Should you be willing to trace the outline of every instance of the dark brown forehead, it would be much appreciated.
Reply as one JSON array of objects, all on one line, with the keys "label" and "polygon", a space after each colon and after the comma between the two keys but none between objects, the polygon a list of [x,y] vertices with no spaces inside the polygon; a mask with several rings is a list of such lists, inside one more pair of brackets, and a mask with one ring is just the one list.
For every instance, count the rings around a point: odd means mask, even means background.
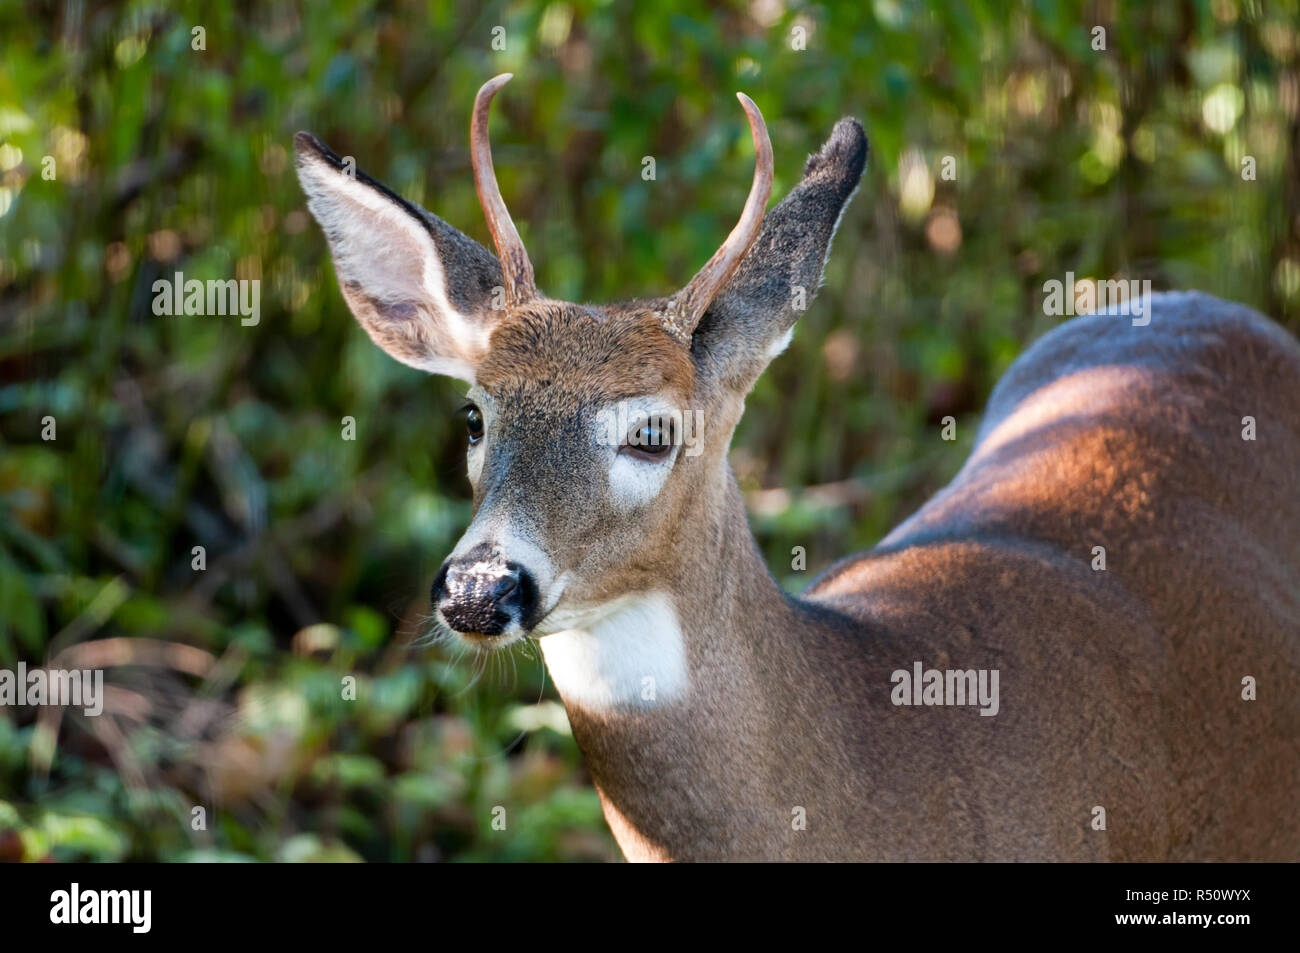
[{"label": "dark brown forehead", "polygon": [[489,352],[477,369],[477,383],[494,396],[512,396],[534,388],[555,389],[582,403],[603,403],[664,391],[673,392],[685,400],[692,392],[694,373],[688,352],[666,332],[657,317],[648,308],[633,305],[604,307],[583,306],[542,300],[511,313],[491,334]]}]

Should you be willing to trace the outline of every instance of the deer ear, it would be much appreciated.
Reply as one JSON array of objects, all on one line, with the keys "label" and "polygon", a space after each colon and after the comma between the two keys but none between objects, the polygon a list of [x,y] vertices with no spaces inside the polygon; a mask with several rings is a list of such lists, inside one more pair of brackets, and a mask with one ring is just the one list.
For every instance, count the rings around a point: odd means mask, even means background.
[{"label": "deer ear", "polygon": [[340,287],[350,309],[375,343],[397,360],[417,368],[474,382],[476,367],[487,350],[489,334],[500,311],[492,309],[493,291],[503,286],[502,272],[498,260],[484,247],[430,213],[406,201],[348,164],[310,133],[300,132],[295,137],[297,172],[310,209],[327,237]]},{"label": "deer ear", "polygon": [[841,217],[860,181],[869,148],[862,126],[855,118],[840,119],[823,148],[808,159],[801,182],[764,218],[761,230],[733,275],[714,298],[692,336],[692,356],[703,373],[730,386],[747,391],[770,361],[788,345],[797,318],[812,300],[820,285],[830,246]]}]

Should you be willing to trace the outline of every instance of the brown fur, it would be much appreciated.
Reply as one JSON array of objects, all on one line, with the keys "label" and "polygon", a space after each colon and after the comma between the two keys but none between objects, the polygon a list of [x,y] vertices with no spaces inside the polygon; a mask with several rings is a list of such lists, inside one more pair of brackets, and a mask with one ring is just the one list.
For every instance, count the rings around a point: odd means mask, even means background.
[{"label": "brown fur", "polygon": [[490,351],[478,370],[477,381],[492,394],[515,395],[534,392],[570,411],[575,404],[597,406],[622,399],[667,390],[683,401],[693,392],[694,368],[685,350],[673,340],[651,310],[634,306],[583,306],[543,299],[525,304],[504,318],[492,333]]}]

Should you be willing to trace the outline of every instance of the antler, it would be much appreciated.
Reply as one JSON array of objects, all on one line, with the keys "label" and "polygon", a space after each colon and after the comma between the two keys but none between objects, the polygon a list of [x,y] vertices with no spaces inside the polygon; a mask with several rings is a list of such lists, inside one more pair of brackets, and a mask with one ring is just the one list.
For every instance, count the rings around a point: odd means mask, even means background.
[{"label": "antler", "polygon": [[734,272],[757,236],[763,219],[773,183],[773,155],[764,120],[758,108],[748,96],[738,92],[737,96],[748,118],[756,154],[755,172],[750,192],[738,223],[715,254],[680,292],[673,297],[662,317],[665,327],[672,336],[687,346],[700,320],[714,297]]},{"label": "antler", "polygon": [[486,82],[476,95],[471,122],[471,158],[476,188],[483,211],[500,260],[508,306],[514,306],[536,296],[536,289],[533,267],[501,195],[495,176],[488,131],[489,109],[495,93],[511,79],[513,74],[503,73]]}]

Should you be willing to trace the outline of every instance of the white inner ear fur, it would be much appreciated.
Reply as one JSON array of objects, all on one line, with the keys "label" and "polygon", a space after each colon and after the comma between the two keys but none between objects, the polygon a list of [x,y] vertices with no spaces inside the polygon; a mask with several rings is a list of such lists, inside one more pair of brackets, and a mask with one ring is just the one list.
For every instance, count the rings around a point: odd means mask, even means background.
[{"label": "white inner ear fur", "polygon": [[555,612],[545,628],[562,627],[538,640],[550,674],[565,703],[595,712],[632,709],[648,709],[684,697],[688,689],[686,654],[678,617],[670,598],[662,592],[625,596],[603,606]]},{"label": "white inner ear fur", "polygon": [[786,350],[792,341],[794,330],[793,324],[782,336],[777,339],[770,345],[767,353],[767,357],[769,361],[774,359]]},{"label": "white inner ear fur", "polygon": [[[607,406],[596,415],[595,438],[610,453],[609,480],[610,492],[615,503],[623,508],[632,509],[647,505],[655,499],[661,491],[681,449],[684,430],[683,415],[689,411],[674,406],[664,397],[653,395],[621,401]],[[618,450],[631,430],[655,416],[672,417],[676,431],[674,446],[661,460],[645,460]]]},{"label": "white inner ear fur", "polygon": [[356,283],[365,295],[383,302],[414,305],[431,332],[427,338],[444,343],[445,348],[418,359],[398,354],[392,355],[410,366],[474,383],[474,366],[487,349],[489,328],[455,309],[448,298],[445,271],[433,239],[422,223],[379,191],[334,168],[319,157],[307,156],[299,163],[299,178],[308,197],[308,207],[328,238],[338,275],[342,283]]}]

